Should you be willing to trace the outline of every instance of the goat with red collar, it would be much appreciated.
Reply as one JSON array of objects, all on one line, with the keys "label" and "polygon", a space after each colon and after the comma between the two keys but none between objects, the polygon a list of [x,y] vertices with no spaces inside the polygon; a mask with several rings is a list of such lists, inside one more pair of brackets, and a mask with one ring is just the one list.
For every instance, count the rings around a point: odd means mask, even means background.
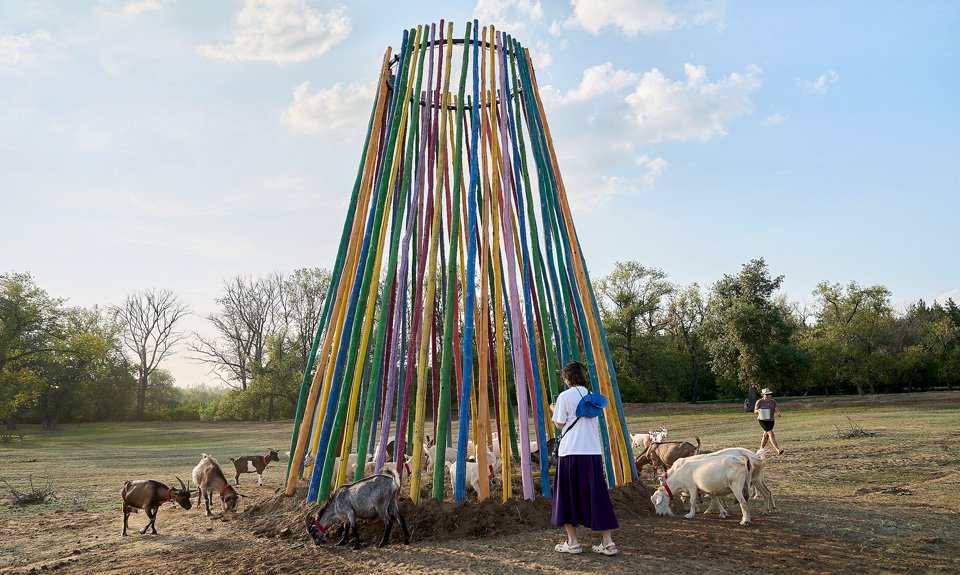
[{"label": "goat with red collar", "polygon": [[271,449],[268,455],[264,456],[259,455],[251,456],[243,456],[236,458],[230,458],[230,461],[234,464],[236,473],[235,478],[236,485],[239,485],[239,476],[243,473],[256,473],[258,477],[258,485],[263,485],[262,475],[269,462],[274,461],[279,461],[278,451]]},{"label": "goat with red collar", "polygon": [[165,503],[173,503],[187,510],[191,509],[191,490],[178,478],[181,489],[172,488],[160,482],[151,480],[126,481],[121,491],[123,519],[122,537],[127,535],[128,519],[130,513],[137,513],[142,508],[145,512],[149,521],[139,533],[144,534],[148,528],[152,529],[152,534],[156,534],[155,521],[159,507]]},{"label": "goat with red collar", "polygon": [[[686,461],[671,473],[667,473],[660,477],[661,486],[650,498],[658,515],[673,515],[670,505],[671,500],[682,492],[688,493],[690,500],[690,511],[685,516],[688,520],[696,516],[696,503],[699,492],[709,494],[714,499],[718,497],[733,494],[739,502],[742,513],[741,525],[748,525],[751,521],[749,509],[744,495],[750,489],[753,466],[750,458],[737,454],[731,454]],[[725,517],[725,509],[720,515]]]},{"label": "goat with red collar", "polygon": [[[471,486],[479,497],[480,491],[480,473],[478,463],[476,462],[467,461],[465,464],[465,484]],[[502,468],[502,463],[490,452],[488,452],[488,460],[486,480],[493,481]],[[451,479],[451,484],[456,485],[456,463],[451,463],[448,468]]]},{"label": "goat with red collar", "polygon": [[307,531],[317,546],[327,539],[332,525],[339,523],[344,525],[344,532],[339,544],[345,545],[351,532],[354,538],[353,549],[361,549],[361,543],[357,520],[379,516],[384,523],[384,533],[379,543],[379,548],[388,545],[395,518],[399,521],[403,536],[403,544],[410,544],[410,535],[397,503],[397,496],[400,486],[397,475],[381,473],[338,488],[323,505],[315,511],[307,512],[306,521]]},{"label": "goat with red collar", "polygon": [[193,470],[192,477],[199,487],[198,500],[199,507],[201,494],[206,504],[206,516],[211,516],[211,507],[213,494],[219,494],[223,513],[229,512],[236,513],[239,498],[243,497],[230,485],[217,461],[204,452],[200,461]]}]

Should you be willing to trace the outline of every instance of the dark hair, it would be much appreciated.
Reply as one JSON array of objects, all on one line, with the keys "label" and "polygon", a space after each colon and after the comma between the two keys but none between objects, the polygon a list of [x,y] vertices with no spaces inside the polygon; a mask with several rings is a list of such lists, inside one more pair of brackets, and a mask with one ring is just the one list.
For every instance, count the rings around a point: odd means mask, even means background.
[{"label": "dark hair", "polygon": [[584,366],[579,362],[575,361],[571,361],[562,369],[561,374],[564,380],[565,380],[572,386],[578,386],[587,388],[588,386],[583,374],[584,372]]}]

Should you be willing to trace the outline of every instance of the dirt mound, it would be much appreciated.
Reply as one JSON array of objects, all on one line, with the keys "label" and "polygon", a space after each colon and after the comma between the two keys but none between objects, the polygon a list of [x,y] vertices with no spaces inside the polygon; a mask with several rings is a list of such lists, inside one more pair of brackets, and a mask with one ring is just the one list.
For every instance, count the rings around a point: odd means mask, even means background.
[{"label": "dirt mound", "polygon": [[[460,502],[439,501],[425,498],[416,506],[408,497],[401,497],[400,508],[414,541],[445,541],[507,536],[553,528],[551,521],[551,501],[543,497],[527,500],[513,497],[503,504],[497,496],[482,501],[468,500]],[[304,493],[298,493],[294,498],[278,494],[258,502],[243,513],[240,520],[249,523],[249,529],[256,535],[268,538],[292,538],[300,540],[308,540],[305,528],[305,517],[309,507],[304,505]],[[610,491],[615,510],[621,522],[652,515],[653,510],[649,500],[652,490],[639,481]],[[377,518],[362,521],[358,527],[366,543],[374,543],[382,533],[382,522]]]}]

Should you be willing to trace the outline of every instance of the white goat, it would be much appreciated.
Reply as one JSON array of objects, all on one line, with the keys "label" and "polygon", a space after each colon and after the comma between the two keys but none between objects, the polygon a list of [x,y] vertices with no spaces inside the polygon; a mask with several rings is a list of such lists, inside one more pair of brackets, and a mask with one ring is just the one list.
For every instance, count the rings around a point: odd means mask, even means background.
[{"label": "white goat", "polygon": [[[457,453],[457,449],[452,447],[445,447],[443,453],[443,460],[447,463],[456,461]],[[433,465],[437,460],[437,445],[433,445],[428,447],[425,452],[429,456],[428,464],[431,469]]]},{"label": "white goat", "polygon": [[[392,461],[389,461],[384,463],[380,473],[389,473],[398,476],[397,463]],[[368,461],[364,467],[364,477],[374,475],[376,463],[375,461]],[[411,475],[411,467],[412,457],[406,457],[404,465],[404,475],[408,477]]]},{"label": "white goat", "polygon": [[719,509],[721,518],[725,518],[728,514],[717,498],[732,493],[739,502],[742,513],[741,525],[748,525],[751,521],[749,510],[744,494],[749,489],[752,466],[750,458],[740,455],[731,454],[709,457],[685,462],[672,474],[668,472],[661,479],[661,487],[650,497],[658,515],[673,515],[670,505],[675,493],[687,492],[690,497],[690,511],[684,516],[689,519],[695,518],[698,493],[703,492],[711,495],[711,507],[715,502]]},{"label": "white goat", "polygon": [[[478,463],[466,461],[465,464],[465,484],[471,486],[478,496],[480,492],[479,488],[480,482]],[[487,470],[489,472],[488,479],[493,480],[496,474],[501,471],[502,465],[499,460],[495,460],[491,463],[488,463]],[[451,484],[455,487],[456,483],[456,462],[449,464],[448,468],[451,480]]]},{"label": "white goat", "polygon": [[[766,449],[762,449],[755,453],[747,448],[734,447],[719,450],[711,453],[695,455],[677,460],[668,471],[668,475],[672,475],[683,465],[687,462],[694,461],[710,457],[729,455],[737,455],[747,457],[752,464],[751,485],[756,490],[757,496],[763,499],[765,512],[770,513],[777,508],[772,492],[766,484],[764,474]],[[705,513],[714,507],[713,500]]]},{"label": "white goat", "polygon": [[653,443],[662,442],[664,438],[668,435],[669,431],[666,427],[662,427],[659,431],[651,431],[647,433],[638,433],[631,435],[632,446],[635,456],[644,451]]}]

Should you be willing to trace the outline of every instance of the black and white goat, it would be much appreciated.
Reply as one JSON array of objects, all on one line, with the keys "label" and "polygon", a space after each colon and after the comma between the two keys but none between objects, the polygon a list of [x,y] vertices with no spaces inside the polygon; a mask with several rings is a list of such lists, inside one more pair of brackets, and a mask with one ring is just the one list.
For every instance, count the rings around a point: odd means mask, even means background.
[{"label": "black and white goat", "polygon": [[211,502],[213,493],[219,493],[223,513],[228,512],[236,513],[237,504],[241,495],[230,485],[217,461],[204,452],[200,461],[192,472],[193,480],[199,485],[198,500],[198,508],[202,495],[206,505],[206,515],[211,516]]},{"label": "black and white goat", "polygon": [[361,544],[356,520],[379,516],[384,523],[386,529],[378,547],[383,547],[388,544],[395,517],[399,521],[403,534],[404,544],[410,544],[410,536],[404,519],[400,512],[396,498],[400,483],[395,475],[382,473],[343,486],[336,490],[314,516],[312,512],[308,513],[306,519],[307,530],[316,545],[324,541],[331,526],[335,523],[343,523],[345,527],[342,537],[338,544],[342,545],[346,543],[351,531],[354,537],[353,549],[361,549]]},{"label": "black and white goat", "polygon": [[236,473],[235,478],[236,485],[239,485],[239,476],[243,473],[256,473],[258,477],[258,485],[263,485],[263,480],[262,475],[269,462],[274,461],[279,461],[278,451],[271,449],[268,455],[264,456],[257,455],[253,456],[243,456],[236,458],[230,458],[230,461],[234,464]]},{"label": "black and white goat", "polygon": [[128,520],[130,513],[138,513],[140,509],[144,509],[149,521],[139,533],[144,534],[148,528],[152,529],[152,534],[156,534],[155,522],[158,510],[161,505],[168,502],[177,504],[187,510],[191,509],[191,490],[178,478],[181,489],[172,488],[162,483],[152,480],[126,481],[121,491],[123,521],[122,536],[127,536]]}]

